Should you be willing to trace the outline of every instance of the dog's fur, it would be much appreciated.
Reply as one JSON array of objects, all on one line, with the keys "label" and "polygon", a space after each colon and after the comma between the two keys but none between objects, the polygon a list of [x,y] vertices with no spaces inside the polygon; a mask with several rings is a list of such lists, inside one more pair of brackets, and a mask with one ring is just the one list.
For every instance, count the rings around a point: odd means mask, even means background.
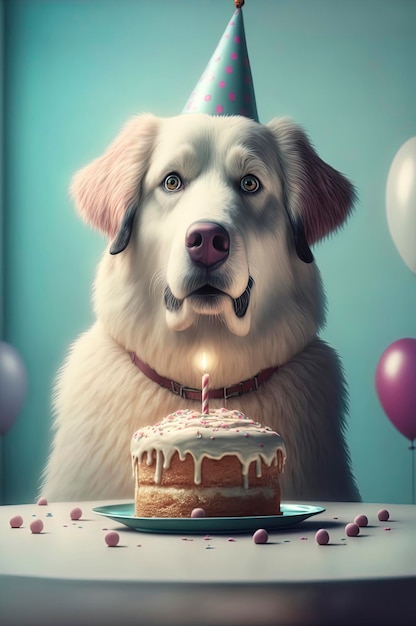
[{"label": "dog's fur", "polygon": [[[261,370],[278,364],[279,370],[256,391],[226,400],[227,408],[237,408],[281,433],[287,445],[287,461],[281,487],[284,500],[359,500],[343,435],[346,406],[346,391],[338,355],[316,335],[326,319],[322,283],[309,246],[338,228],[347,217],[354,199],[353,186],[317,156],[302,129],[286,119],[276,119],[264,126],[243,117],[216,117],[199,114],[184,115],[163,119],[148,115],[134,117],[102,156],[76,174],[71,191],[82,218],[108,236],[109,244],[98,269],[94,291],[96,323],[76,341],[58,377],[54,395],[55,429],[52,451],[43,476],[41,492],[51,500],[132,498],[133,484],[129,453],[131,434],[141,426],[155,422],[180,407],[198,408],[200,403],[180,398],[148,378],[130,361],[131,350],[158,373],[191,388],[201,388],[201,355],[206,352],[212,388],[225,387],[252,377]],[[185,242],[190,225],[208,221],[222,226],[229,234],[229,250],[225,259],[209,267],[193,259]],[[162,183],[172,171],[180,176],[184,186],[176,191],[166,190]],[[252,194],[242,189],[240,183],[244,176],[258,177],[261,187]],[[249,292],[247,313],[237,316],[233,302]],[[210,408],[224,406],[224,400],[211,400]],[[209,283],[212,293],[194,292]]]}]

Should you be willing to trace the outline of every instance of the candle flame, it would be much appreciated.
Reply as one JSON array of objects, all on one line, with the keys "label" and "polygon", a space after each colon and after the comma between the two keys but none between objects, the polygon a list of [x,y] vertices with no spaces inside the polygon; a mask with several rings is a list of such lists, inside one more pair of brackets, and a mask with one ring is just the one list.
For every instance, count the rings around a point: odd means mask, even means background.
[{"label": "candle flame", "polygon": [[206,372],[207,363],[206,358],[206,354],[204,351],[202,359],[202,367],[204,372]]}]

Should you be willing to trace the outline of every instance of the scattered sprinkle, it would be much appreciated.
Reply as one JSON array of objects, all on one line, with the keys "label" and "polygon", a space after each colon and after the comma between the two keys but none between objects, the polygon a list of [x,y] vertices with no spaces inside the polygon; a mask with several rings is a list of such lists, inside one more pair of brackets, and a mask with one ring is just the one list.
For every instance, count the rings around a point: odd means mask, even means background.
[{"label": "scattered sprinkle", "polygon": [[307,539],[309,538],[304,536],[299,539],[303,541],[309,540]]},{"label": "scattered sprinkle", "polygon": [[204,537],[204,540],[211,540],[211,536],[207,535]]},{"label": "scattered sprinkle", "polygon": [[46,506],[48,503],[47,499],[44,497],[40,497],[37,502],[37,505],[42,506]]},{"label": "scattered sprinkle", "polygon": [[71,520],[79,520],[82,516],[82,510],[78,507],[76,507],[71,510],[70,515]]},{"label": "scattered sprinkle", "polygon": [[389,511],[386,509],[382,509],[378,511],[378,520],[381,521],[388,521],[389,519]]},{"label": "scattered sprinkle", "polygon": [[229,541],[227,542],[234,542],[236,541],[235,538],[231,537],[230,536],[227,540]]},{"label": "scattered sprinkle", "polygon": [[206,514],[205,515],[205,511],[203,508],[197,507],[199,508],[194,508],[191,513],[191,518],[204,518]]},{"label": "scattered sprinkle", "polygon": [[324,529],[319,529],[316,533],[315,535],[315,539],[318,545],[325,545],[329,543],[329,533]]},{"label": "scattered sprinkle", "polygon": [[214,547],[208,544],[208,545],[205,546],[205,549],[214,549]]},{"label": "scattered sprinkle", "polygon": [[9,521],[11,528],[20,528],[23,524],[23,520],[22,516],[19,515],[15,515],[17,516],[12,517]]},{"label": "scattered sprinkle", "polygon": [[391,527],[387,527],[383,530],[387,531],[391,531]]},{"label": "scattered sprinkle", "polygon": [[366,515],[362,514],[357,516],[354,519],[354,523],[358,525],[360,527],[366,527],[368,524],[368,519]]},{"label": "scattered sprinkle", "polygon": [[53,517],[53,514],[49,512],[46,514],[46,517],[50,518]]},{"label": "scattered sprinkle", "polygon": [[360,531],[360,527],[354,522],[350,523],[348,523],[345,527],[345,534],[349,537],[353,537],[358,536],[358,535]]},{"label": "scattered sprinkle", "polygon": [[114,547],[118,545],[119,541],[119,534],[115,531],[109,531],[105,536],[105,543],[106,543],[108,547]]},{"label": "scattered sprinkle", "polygon": [[30,525],[30,529],[32,533],[33,534],[37,534],[41,533],[44,527],[43,523],[41,519],[37,519],[33,521],[32,521]]},{"label": "scattered sprinkle", "polygon": [[263,544],[267,543],[268,539],[268,532],[264,529],[259,529],[254,532],[253,536],[253,540],[255,544]]},{"label": "scattered sprinkle", "polygon": [[182,540],[185,541],[193,541],[193,539],[186,537],[182,537]]}]

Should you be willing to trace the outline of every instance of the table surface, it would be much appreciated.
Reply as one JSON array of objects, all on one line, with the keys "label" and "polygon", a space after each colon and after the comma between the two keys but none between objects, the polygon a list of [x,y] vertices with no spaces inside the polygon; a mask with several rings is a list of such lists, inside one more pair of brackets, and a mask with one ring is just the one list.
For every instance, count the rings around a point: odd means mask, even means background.
[{"label": "table surface", "polygon": [[[37,505],[0,506],[0,605],[13,624],[49,624],[66,616],[68,623],[85,615],[93,608],[101,624],[112,623],[116,616],[125,624],[218,624],[222,623],[257,624],[303,624],[348,623],[358,611],[363,623],[396,624],[406,623],[416,589],[416,506],[361,503],[320,503],[326,511],[293,527],[269,532],[267,544],[254,544],[252,533],[200,534],[158,534],[138,532],[93,512],[94,507],[115,502],[80,502]],[[346,537],[344,526],[360,514],[365,514],[370,522],[357,537]],[[109,530],[116,530],[120,536],[118,547],[109,548],[103,539]],[[329,545],[319,546],[315,540],[315,532],[324,527],[330,535]],[[41,518],[45,526],[41,534],[32,534],[29,527],[35,518]],[[24,518],[22,528],[11,529],[9,519],[18,514]],[[69,512],[77,505],[83,510],[81,520],[71,521]],[[386,507],[390,514],[389,522],[379,522],[376,512]],[[39,607],[38,614],[26,600],[35,594]],[[128,596],[131,591],[135,600],[131,603]]]}]

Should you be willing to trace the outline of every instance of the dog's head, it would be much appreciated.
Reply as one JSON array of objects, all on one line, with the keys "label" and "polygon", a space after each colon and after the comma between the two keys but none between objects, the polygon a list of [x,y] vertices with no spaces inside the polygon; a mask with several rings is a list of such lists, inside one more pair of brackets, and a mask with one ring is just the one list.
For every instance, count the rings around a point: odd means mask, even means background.
[{"label": "dog's head", "polygon": [[238,336],[245,336],[255,327],[258,331],[267,320],[293,316],[294,323],[311,316],[315,330],[323,318],[319,279],[310,246],[338,228],[348,216],[354,197],[353,187],[343,176],[319,158],[302,130],[287,119],[276,119],[265,126],[242,117],[221,117],[193,114],[164,119],[143,115],[132,119],[102,157],[78,172],[73,181],[72,192],[81,215],[91,224],[108,236],[110,257],[106,261],[107,273],[123,257],[123,279],[118,272],[117,282],[130,285],[131,301],[117,289],[115,278],[111,298],[118,292],[125,308],[138,306],[134,290],[138,289],[164,310],[168,327],[175,332],[215,324]]}]

